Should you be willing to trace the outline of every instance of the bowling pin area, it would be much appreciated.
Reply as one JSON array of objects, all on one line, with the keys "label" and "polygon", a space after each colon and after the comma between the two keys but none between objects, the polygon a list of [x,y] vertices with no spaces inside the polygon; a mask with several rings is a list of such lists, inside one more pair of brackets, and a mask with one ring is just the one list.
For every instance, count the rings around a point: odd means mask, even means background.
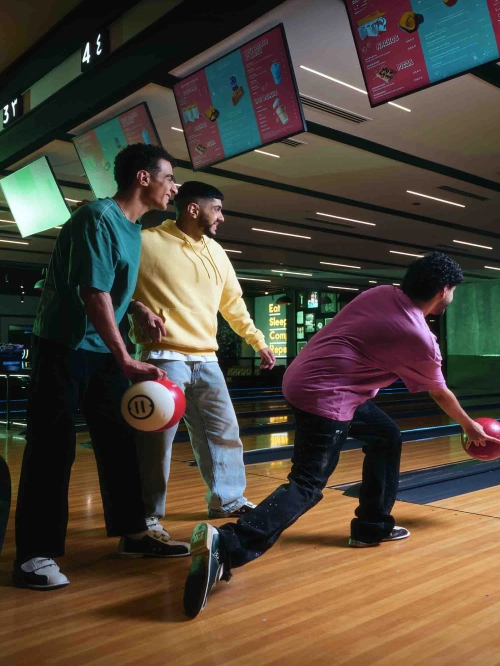
[{"label": "bowling pin area", "polygon": [[[404,438],[399,496],[394,511],[397,523],[411,530],[411,538],[363,550],[348,548],[349,524],[356,506],[363,458],[360,441],[348,440],[321,503],[291,527],[270,552],[244,569],[234,570],[230,583],[221,582],[212,593],[209,606],[193,623],[182,612],[183,588],[190,558],[121,560],[114,555],[118,540],[106,538],[95,462],[87,432],[79,433],[70,491],[70,516],[66,555],[59,563],[72,582],[67,588],[47,594],[13,588],[10,581],[14,547],[13,505],[0,565],[0,627],[1,663],[16,666],[35,663],[80,666],[148,663],[152,666],[218,664],[237,666],[303,664],[336,665],[372,666],[463,663],[483,665],[498,663],[497,638],[500,619],[500,494],[500,461],[475,461],[464,451],[459,430],[425,394],[410,395],[400,385],[382,391],[375,401],[397,421]],[[293,415],[277,387],[231,389],[244,443],[248,499],[257,503],[287,479],[294,432]],[[206,519],[205,490],[182,422],[174,443],[165,525],[175,540],[188,541],[195,523]],[[25,439],[20,426],[1,431],[1,452],[10,465],[15,499]],[[500,393],[471,391],[458,392],[462,403],[473,418],[500,417]],[[24,640],[18,639],[21,621]]]}]

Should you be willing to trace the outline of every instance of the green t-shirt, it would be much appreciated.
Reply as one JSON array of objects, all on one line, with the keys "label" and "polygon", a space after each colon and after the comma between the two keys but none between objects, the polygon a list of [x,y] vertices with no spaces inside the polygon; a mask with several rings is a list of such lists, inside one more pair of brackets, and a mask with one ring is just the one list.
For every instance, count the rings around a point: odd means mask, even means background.
[{"label": "green t-shirt", "polygon": [[129,222],[113,199],[107,198],[94,201],[78,209],[63,227],[57,239],[50,263],[33,330],[34,334],[63,344],[73,349],[84,349],[107,354],[108,349],[87,318],[79,292],[82,287],[94,288],[111,295],[117,323],[120,323],[126,312],[136,286],[141,250],[141,225]]}]

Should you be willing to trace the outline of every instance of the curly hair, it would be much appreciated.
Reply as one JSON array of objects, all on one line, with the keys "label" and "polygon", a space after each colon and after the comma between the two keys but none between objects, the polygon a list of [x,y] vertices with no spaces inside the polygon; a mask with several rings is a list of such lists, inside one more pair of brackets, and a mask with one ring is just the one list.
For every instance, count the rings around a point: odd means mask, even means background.
[{"label": "curly hair", "polygon": [[461,283],[464,278],[462,271],[458,263],[457,263],[444,254],[439,252],[432,252],[417,260],[411,263],[403,280],[401,288],[403,292],[413,300],[425,302],[431,300],[435,296],[446,286],[455,286]]},{"label": "curly hair", "polygon": [[167,160],[174,168],[176,164],[175,159],[163,147],[149,144],[136,143],[129,145],[119,152],[115,159],[114,166],[114,177],[117,184],[118,190],[127,190],[133,186],[138,172],[143,170],[148,172],[155,177],[159,171],[159,160]]}]

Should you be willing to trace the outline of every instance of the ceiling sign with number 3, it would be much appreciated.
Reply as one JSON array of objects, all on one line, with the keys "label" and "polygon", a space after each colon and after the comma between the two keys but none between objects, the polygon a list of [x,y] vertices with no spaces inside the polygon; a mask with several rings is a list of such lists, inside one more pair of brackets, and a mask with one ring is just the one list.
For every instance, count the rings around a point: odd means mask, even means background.
[{"label": "ceiling sign with number 3", "polygon": [[110,50],[109,43],[109,33],[107,30],[103,30],[93,38],[82,45],[81,52],[81,71],[83,72],[90,68],[102,60],[108,55]]},{"label": "ceiling sign with number 3", "polygon": [[8,102],[1,105],[2,111],[2,125],[4,128],[8,126],[23,115],[24,110],[23,105],[23,98],[21,94],[14,99]]}]

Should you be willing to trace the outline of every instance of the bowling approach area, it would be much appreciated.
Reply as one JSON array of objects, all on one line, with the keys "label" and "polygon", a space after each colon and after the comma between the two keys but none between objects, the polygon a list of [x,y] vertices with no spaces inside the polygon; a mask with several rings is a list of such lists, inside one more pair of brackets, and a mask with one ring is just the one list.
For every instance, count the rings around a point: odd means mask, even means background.
[{"label": "bowling approach area", "polygon": [[[368,666],[428,664],[441,666],[463,663],[485,666],[499,663],[500,589],[500,461],[484,462],[472,459],[463,449],[460,432],[425,394],[410,395],[403,390],[385,390],[375,399],[398,423],[404,438],[399,497],[394,510],[397,523],[411,530],[411,538],[366,549],[348,548],[349,524],[355,508],[363,456],[359,442],[348,440],[320,504],[289,529],[267,555],[235,573],[229,584],[221,582],[211,594],[210,603],[194,622],[185,618],[182,607],[182,594],[190,558],[121,560],[114,555],[118,540],[105,537],[99,486],[88,433],[80,432],[70,491],[70,518],[66,555],[60,562],[72,583],[62,590],[40,593],[12,588],[10,578],[15,543],[12,513],[0,562],[0,663],[10,666],[53,664],[80,666],[126,664],[176,665],[227,664],[231,666],[301,664]],[[248,499],[257,503],[284,481],[290,468],[290,449],[294,435],[292,415],[277,388],[232,390],[245,448]],[[195,524],[206,519],[205,491],[182,424],[174,445],[165,524],[174,539],[187,541]],[[500,393],[461,391],[460,399],[473,418],[500,417]],[[14,427],[1,439],[1,450],[10,467],[15,499],[24,442],[20,429]],[[23,640],[18,638],[22,620]]]}]

